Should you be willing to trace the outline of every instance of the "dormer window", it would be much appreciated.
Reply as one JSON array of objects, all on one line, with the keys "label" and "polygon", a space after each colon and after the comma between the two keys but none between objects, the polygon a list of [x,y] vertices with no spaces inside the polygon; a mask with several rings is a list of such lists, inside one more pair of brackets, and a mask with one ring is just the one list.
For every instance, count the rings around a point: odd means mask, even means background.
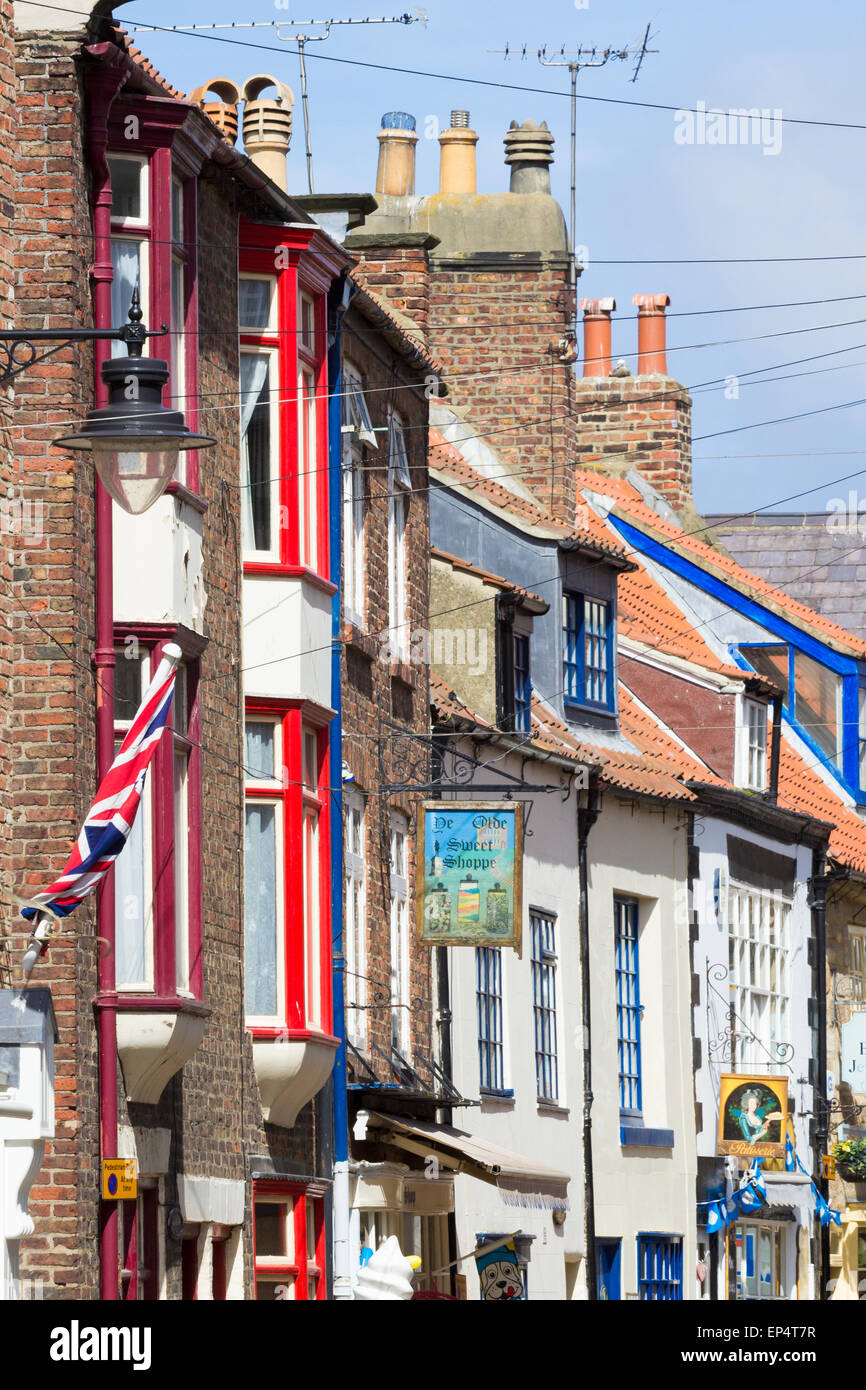
[{"label": "dormer window", "polygon": [[767,770],[767,734],[768,728],[767,707],[765,703],[745,698],[743,702],[742,751],[743,784],[747,789],[762,792],[766,790]]},{"label": "dormer window", "polygon": [[614,708],[614,627],[612,606],[609,602],[583,595],[565,592],[563,596],[563,684],[566,704],[607,711]]}]

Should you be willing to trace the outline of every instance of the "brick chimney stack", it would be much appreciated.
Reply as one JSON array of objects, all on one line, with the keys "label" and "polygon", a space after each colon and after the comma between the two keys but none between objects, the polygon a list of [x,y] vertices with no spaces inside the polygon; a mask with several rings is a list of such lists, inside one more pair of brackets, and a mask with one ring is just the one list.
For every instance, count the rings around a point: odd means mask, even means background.
[{"label": "brick chimney stack", "polygon": [[602,306],[613,306],[613,300],[581,300],[580,306],[584,311],[584,377],[576,383],[574,424],[574,453],[581,466],[619,475],[633,470],[645,478],[685,520],[693,516],[691,453],[691,399],[685,387],[668,375],[666,360],[666,308],[670,302],[668,294],[635,294],[633,304],[638,310],[637,352],[626,350],[626,361],[637,362],[634,376],[622,367],[611,373],[610,315],[602,312]]}]

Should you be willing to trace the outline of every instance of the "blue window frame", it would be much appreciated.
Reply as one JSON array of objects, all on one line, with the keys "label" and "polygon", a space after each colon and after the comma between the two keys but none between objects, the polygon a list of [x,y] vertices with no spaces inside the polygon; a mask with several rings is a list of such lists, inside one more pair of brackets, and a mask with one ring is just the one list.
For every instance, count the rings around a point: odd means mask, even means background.
[{"label": "blue window frame", "polygon": [[479,1075],[481,1089],[499,1092],[504,1090],[503,1027],[502,973],[501,948],[476,948],[476,989],[478,1028]]},{"label": "blue window frame", "polygon": [[640,1117],[642,1110],[641,1042],[640,1037],[642,1009],[640,1002],[638,904],[637,899],[615,896],[614,901],[615,929],[615,966],[618,1050],[618,1071],[621,1114]]},{"label": "blue window frame", "polygon": [[533,1009],[537,1087],[537,1095],[540,1100],[557,1102],[559,1098],[556,1001],[556,918],[549,914],[531,911]]},{"label": "blue window frame", "polygon": [[611,603],[579,594],[564,593],[563,598],[563,647],[564,689],[566,702],[606,710],[614,709],[614,625]]},{"label": "blue window frame", "polygon": [[529,638],[526,634],[515,632],[513,636],[514,708],[514,730],[528,735],[531,727],[531,691]]},{"label": "blue window frame", "polygon": [[682,1236],[644,1233],[638,1235],[637,1247],[638,1261],[638,1296],[641,1301],[681,1301],[683,1296],[682,1289]]}]

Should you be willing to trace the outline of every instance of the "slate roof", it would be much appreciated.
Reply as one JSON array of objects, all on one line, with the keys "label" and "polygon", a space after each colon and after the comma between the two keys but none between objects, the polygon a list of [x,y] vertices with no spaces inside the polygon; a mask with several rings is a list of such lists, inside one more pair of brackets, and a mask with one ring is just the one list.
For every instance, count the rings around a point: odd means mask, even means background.
[{"label": "slate roof", "polygon": [[862,639],[866,639],[866,518],[861,518],[864,532],[832,525],[836,518],[832,512],[815,513],[764,513],[747,518],[707,517],[717,537],[736,560],[767,582],[782,588],[826,618],[846,628]]}]

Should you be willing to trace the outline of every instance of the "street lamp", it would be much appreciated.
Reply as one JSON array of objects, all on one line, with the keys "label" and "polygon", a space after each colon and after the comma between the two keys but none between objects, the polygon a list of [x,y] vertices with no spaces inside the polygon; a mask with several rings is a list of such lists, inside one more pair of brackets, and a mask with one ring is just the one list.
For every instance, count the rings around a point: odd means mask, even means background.
[{"label": "street lamp", "polygon": [[127,345],[128,356],[111,358],[102,365],[102,377],[108,389],[108,405],[88,412],[81,432],[56,439],[57,447],[91,451],[98,476],[113,499],[126,511],[135,515],[144,512],[156,502],[174,476],[179,452],[210,447],[216,442],[212,437],[192,433],[185,423],[183,413],[162,406],[162,391],[170,373],[166,361],[141,355],[148,333],[140,323],[142,317],[137,289],[133,293],[128,324],[117,333]]},{"label": "street lamp", "polygon": [[[147,337],[161,336],[144,328],[137,287],[133,292],[128,323],[118,330],[78,330],[0,333],[0,385],[5,385],[20,373],[71,342],[116,339],[125,342],[128,355],[107,360],[102,367],[102,378],[108,389],[108,405],[88,411],[81,431],[54,440],[57,447],[91,451],[98,476],[111,496],[127,513],[143,513],[160,497],[174,475],[179,452],[212,446],[216,441],[211,437],[192,433],[185,424],[183,413],[162,406],[162,391],[170,373],[166,361],[142,356]],[[38,343],[55,343],[46,351],[38,353]]]}]

